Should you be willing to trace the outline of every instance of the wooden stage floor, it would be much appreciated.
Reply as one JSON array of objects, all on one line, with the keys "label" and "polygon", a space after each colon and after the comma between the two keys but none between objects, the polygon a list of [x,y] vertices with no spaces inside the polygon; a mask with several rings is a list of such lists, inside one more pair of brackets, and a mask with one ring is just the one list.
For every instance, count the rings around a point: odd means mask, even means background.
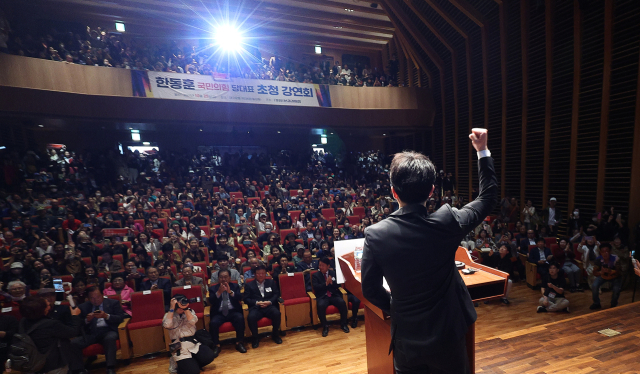
[{"label": "wooden stage floor", "polygon": [[[619,308],[609,309],[610,292],[605,292],[601,297],[604,310],[600,312],[592,312],[588,308],[591,303],[591,292],[566,294],[571,303],[571,313],[535,313],[540,292],[529,289],[523,281],[513,285],[510,305],[494,302],[477,306],[478,320],[476,326],[476,373],[640,373],[640,303],[630,304],[632,291],[628,289],[621,292]],[[366,355],[364,322],[360,321],[359,326],[348,334],[343,333],[334,323],[327,338],[321,337],[321,329],[306,328],[301,331],[288,331],[281,345],[277,345],[268,338],[262,338],[259,349],[251,349],[250,344],[246,344],[248,351],[245,355],[237,352],[231,344],[223,344],[220,356],[211,364],[205,368],[204,374],[268,372],[282,374],[314,373],[349,374],[366,373]],[[117,366],[117,374],[168,374],[168,357],[164,354],[153,359],[135,358],[129,366]],[[596,331],[609,328],[622,332],[618,336],[610,338],[600,335]],[[104,374],[105,370],[103,364],[97,363],[91,373]]]}]

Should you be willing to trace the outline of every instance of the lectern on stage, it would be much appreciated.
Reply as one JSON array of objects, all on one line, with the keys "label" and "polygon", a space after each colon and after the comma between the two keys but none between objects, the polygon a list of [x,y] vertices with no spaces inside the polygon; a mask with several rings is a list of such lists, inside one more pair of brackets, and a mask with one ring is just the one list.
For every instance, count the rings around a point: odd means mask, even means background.
[{"label": "lectern on stage", "polygon": [[[355,271],[355,262],[354,251],[338,255],[338,262],[345,280],[345,287],[364,303],[368,374],[391,374],[395,372],[393,365],[393,357],[388,354],[391,339],[390,332],[391,321],[388,315],[365,299],[362,294],[361,279],[361,273]],[[508,274],[477,263],[472,260],[466,249],[459,247],[456,253],[455,260],[464,263],[466,268],[472,268],[478,271],[468,275],[459,270],[462,277],[474,302],[493,300],[497,299],[505,295],[508,278]],[[466,336],[467,348],[471,371],[475,373],[475,323],[469,329]]]}]

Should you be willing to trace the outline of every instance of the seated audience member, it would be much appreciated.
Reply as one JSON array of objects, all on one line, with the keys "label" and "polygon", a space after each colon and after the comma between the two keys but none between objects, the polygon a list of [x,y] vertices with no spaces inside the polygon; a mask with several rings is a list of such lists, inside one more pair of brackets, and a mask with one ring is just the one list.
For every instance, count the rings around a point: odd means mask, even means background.
[{"label": "seated audience member", "polygon": [[305,250],[303,253],[302,260],[297,263],[296,266],[296,271],[300,272],[308,270],[318,270],[318,266],[319,262],[318,260],[313,260],[311,252],[309,250]]},{"label": "seated audience member", "polygon": [[283,342],[279,335],[284,335],[284,332],[280,332],[281,315],[278,305],[279,291],[272,279],[266,279],[266,268],[260,264],[255,270],[255,280],[245,284],[243,302],[249,306],[249,312],[247,320],[249,328],[252,334],[252,347],[257,349],[259,345],[258,322],[263,316],[272,320],[272,330],[271,337],[276,344],[280,344]]},{"label": "seated audience member", "polygon": [[103,346],[107,368],[107,374],[115,374],[116,356],[116,342],[119,338],[118,333],[118,326],[123,321],[125,314],[121,307],[120,303],[116,300],[104,298],[102,291],[97,287],[91,287],[87,289],[88,301],[77,306],[85,323],[83,335],[72,339],[69,357],[70,361],[69,370],[83,370],[84,366],[82,350],[90,345],[98,343]]},{"label": "seated audience member", "polygon": [[217,256],[223,255],[223,254],[227,256],[230,262],[235,264],[235,259],[238,258],[237,252],[234,247],[228,245],[228,238],[226,234],[222,234],[218,236],[218,245],[216,251]]},{"label": "seated audience member", "polygon": [[[277,263],[278,263],[278,259],[282,256],[286,257],[286,255],[282,253],[278,247],[274,247],[271,256],[270,254],[271,258],[266,265],[268,271],[274,270],[273,269],[273,265]],[[268,256],[265,258],[269,258],[269,256]]]},{"label": "seated audience member", "polygon": [[229,270],[230,274],[230,280],[238,282],[238,286],[242,287],[243,282],[243,278],[239,272],[235,269],[229,266],[229,258],[225,255],[219,255],[216,266],[219,269],[216,271],[212,272],[210,283],[215,284],[219,282],[218,278],[219,270],[224,270]]},{"label": "seated audience member", "polygon": [[124,312],[130,316],[132,316],[131,305],[131,297],[134,292],[134,290],[125,283],[125,277],[124,273],[118,273],[112,275],[111,281],[112,285],[104,290],[104,296],[116,295],[120,295],[121,301],[121,306]]},{"label": "seated audience member", "polygon": [[[535,231],[531,229],[526,231],[528,237],[520,239],[519,246],[519,252],[525,254],[529,254],[529,247],[535,245],[537,245]],[[525,229],[520,229],[523,230]]]},{"label": "seated audience member", "polygon": [[263,254],[263,258],[273,253],[275,248],[281,253],[285,253],[284,248],[280,242],[280,238],[277,234],[273,233],[268,237],[268,239],[267,243],[264,247],[262,252]]},{"label": "seated audience member", "polygon": [[314,232],[313,239],[308,243],[308,247],[312,252],[312,254],[317,255],[317,253],[321,250],[322,234],[322,230],[318,229],[315,229]]},{"label": "seated audience member", "polygon": [[170,339],[170,344],[180,343],[178,347],[170,352],[171,355],[169,372],[180,374],[198,374],[202,371],[204,367],[211,363],[215,358],[214,352],[208,347],[195,339],[195,334],[197,329],[196,324],[198,319],[195,312],[189,308],[189,303],[187,297],[181,294],[177,294],[170,301],[170,308],[163,318],[163,327],[168,330]]},{"label": "seated audience member", "polygon": [[[284,255],[282,255],[274,258],[275,261],[279,266],[274,265],[273,278],[276,283],[279,283],[279,275],[281,274],[294,273],[296,270],[295,266],[289,266],[289,259]],[[307,278],[305,282],[309,279]]]},{"label": "seated audience member", "polygon": [[87,301],[87,295],[86,290],[87,288],[86,279],[82,277],[77,277],[72,280],[71,285],[72,283],[72,288],[70,293],[76,305],[79,305]]},{"label": "seated audience member", "polygon": [[85,283],[87,287],[93,284],[93,285],[97,285],[103,288],[104,284],[107,280],[103,277],[99,276],[94,265],[87,265],[85,269],[83,278],[85,279]]},{"label": "seated audience member", "polygon": [[55,307],[42,297],[29,296],[20,304],[20,313],[23,318],[19,324],[21,330],[26,331],[32,330],[29,335],[36,346],[39,352],[47,352],[45,364],[39,372],[46,373],[66,373],[68,364],[72,361],[68,354],[70,347],[70,339],[79,335],[82,322],[80,317],[81,311],[79,308],[64,307],[70,313],[69,324],[66,324],[55,318],[49,318],[51,309]]},{"label": "seated audience member", "polygon": [[175,284],[176,280],[177,280],[176,275],[173,271],[170,262],[165,262],[162,260],[158,260],[152,265],[158,269],[158,273],[160,277],[168,277],[168,278],[171,282],[171,284]]},{"label": "seated audience member", "polygon": [[189,241],[189,246],[187,250],[186,252],[185,250],[184,256],[188,256],[192,258],[194,261],[199,262],[205,262],[205,254],[203,250],[199,248],[199,243],[198,239],[194,238],[190,240]]},{"label": "seated audience member", "polygon": [[102,253],[102,260],[98,264],[98,272],[105,273],[118,273],[124,270],[123,264],[118,260],[112,258],[112,254],[110,250],[104,250]]},{"label": "seated audience member", "polygon": [[142,291],[149,290],[162,290],[164,294],[165,306],[168,310],[169,302],[171,299],[171,280],[164,278],[160,278],[159,273],[157,268],[153,267],[149,267],[147,270],[147,279],[143,281],[140,286]]},{"label": "seated audience member", "polygon": [[335,278],[335,271],[329,269],[331,262],[327,257],[323,257],[320,261],[319,266],[319,271],[313,274],[312,279],[313,291],[317,300],[317,312],[323,329],[322,336],[325,337],[328,335],[329,329],[326,318],[326,310],[329,305],[334,305],[340,312],[340,317],[341,329],[346,333],[350,332],[347,323],[348,311],[347,306],[342,297],[341,292]]},{"label": "seated audience member", "polygon": [[247,266],[251,266],[250,263],[251,263],[251,259],[256,258],[258,259],[258,264],[267,266],[266,265],[261,259],[257,257],[257,253],[255,250],[251,249],[249,249],[245,254],[245,255],[247,259],[248,260],[241,264],[242,268],[246,267]]},{"label": "seated audience member", "polygon": [[249,260],[249,263],[250,269],[246,270],[243,275],[245,280],[250,278],[254,278],[255,276],[255,271],[258,267],[259,266],[265,266],[260,264],[259,260],[255,257],[254,257]]},{"label": "seated audience member", "polygon": [[236,332],[236,340],[235,345],[237,350],[242,353],[248,352],[244,346],[244,338],[245,324],[241,305],[242,297],[241,291],[239,285],[231,282],[230,273],[229,269],[222,269],[217,272],[218,284],[212,285],[209,289],[209,304],[211,307],[211,317],[209,329],[214,345],[214,355],[216,356],[220,353],[219,340],[219,329],[222,324],[229,321],[233,326]]},{"label": "seated audience member", "polygon": [[285,243],[283,247],[283,248],[285,252],[289,258],[292,258],[294,254],[296,251],[296,247],[298,243],[296,243],[296,235],[293,233],[289,233],[285,238]]},{"label": "seated audience member", "polygon": [[632,263],[634,267],[634,273],[638,276],[640,277],[640,264],[637,259],[633,258],[632,261]]},{"label": "seated audience member", "polygon": [[302,261],[303,255],[305,251],[304,245],[300,244],[297,244],[295,248],[295,254],[292,259],[292,260],[297,267],[297,265],[298,263]]},{"label": "seated audience member", "polygon": [[130,260],[125,263],[125,272],[124,270],[125,283],[133,279],[135,291],[141,290],[140,286],[144,277],[142,274],[137,271],[137,267],[135,261]]},{"label": "seated audience member", "polygon": [[600,294],[600,287],[607,282],[612,282],[611,309],[617,306],[622,284],[621,269],[619,258],[611,254],[611,245],[607,243],[600,244],[600,256],[597,257],[594,264],[593,274],[595,278],[591,287],[593,303],[589,308],[592,310],[601,308],[599,292]]},{"label": "seated audience member", "polygon": [[537,265],[537,272],[542,276],[546,275],[548,271],[548,263],[553,257],[550,249],[545,246],[545,242],[544,238],[539,237],[536,241],[536,246],[538,247],[532,249],[529,254],[528,259],[529,262]]},{"label": "seated audience member", "polygon": [[511,278],[513,278],[514,263],[511,258],[513,258],[507,245],[502,244],[499,248],[498,253],[494,252],[492,248],[488,253],[482,253],[483,260],[483,264],[487,266],[492,267],[509,274],[507,289],[504,296],[500,299],[503,303],[508,305],[510,303],[508,297],[512,287],[512,282]]},{"label": "seated audience member", "polygon": [[560,264],[564,273],[569,279],[569,292],[583,292],[583,290],[580,286],[580,281],[581,271],[575,262],[575,255],[571,246],[566,238],[563,238],[559,240],[557,253],[554,253],[554,260]]},{"label": "seated audience member", "polygon": [[537,309],[537,313],[548,312],[569,312],[569,301],[565,298],[564,293],[566,286],[566,281],[564,275],[560,269],[560,265],[556,262],[552,261],[549,265],[548,274],[543,275],[542,289],[541,287],[542,296],[539,301],[539,305]]},{"label": "seated audience member", "polygon": [[352,318],[351,327],[353,328],[357,328],[358,318],[358,311],[360,307],[361,301],[354,295],[347,290],[347,302],[352,304],[352,309],[351,307],[352,314]]},{"label": "seated audience member", "polygon": [[203,272],[203,268],[194,264],[194,260],[190,257],[189,256],[185,256],[183,260],[183,267],[186,266],[190,266],[192,269],[194,273],[201,273]]}]

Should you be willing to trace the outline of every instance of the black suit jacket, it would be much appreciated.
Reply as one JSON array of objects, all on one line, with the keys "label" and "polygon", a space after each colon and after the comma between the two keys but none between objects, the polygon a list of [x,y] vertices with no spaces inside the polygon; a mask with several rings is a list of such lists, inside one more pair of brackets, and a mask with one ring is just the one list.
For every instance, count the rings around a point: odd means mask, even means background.
[{"label": "black suit jacket", "polygon": [[[222,299],[222,295],[219,299],[216,294],[220,287],[220,283],[209,287],[209,304],[211,307],[211,316],[219,314],[219,310],[221,305]],[[233,310],[242,313],[242,309],[241,302],[243,297],[240,288],[238,284],[229,282],[229,286],[234,295],[233,297],[230,296],[231,305],[233,306]]]},{"label": "black suit jacket", "polygon": [[331,292],[332,296],[336,296],[343,297],[339,289],[339,284],[337,283],[335,271],[329,269],[328,273],[333,279],[333,283],[328,286],[326,284],[326,280],[324,274],[319,271],[314,273],[312,277],[312,283],[314,292],[317,298],[327,298],[327,292]]},{"label": "black suit jacket", "polygon": [[[123,321],[125,314],[119,301],[110,299],[103,299],[103,311],[111,316],[106,320],[109,330],[117,332],[119,324]],[[87,315],[95,311],[96,307],[88,301],[77,306],[80,308],[82,320],[86,321]],[[85,324],[85,330],[90,334],[96,331],[97,327],[97,319],[94,318],[89,324]]]},{"label": "black suit jacket", "polygon": [[[454,262],[455,254],[462,239],[488,216],[497,203],[498,189],[492,157],[485,157],[478,160],[480,189],[479,197],[459,210],[447,204],[428,216],[425,205],[414,204],[405,206],[391,214],[389,218],[365,229],[365,240],[362,264],[362,283],[363,295],[372,303],[391,315],[392,350],[396,339],[402,339],[404,350],[425,351],[446,342],[454,343],[460,341],[477,317],[471,298]],[[383,287],[383,275],[391,288],[390,294]],[[407,270],[407,261],[417,265],[415,269]]]},{"label": "black suit jacket", "polygon": [[244,291],[244,296],[243,300],[245,304],[247,304],[249,308],[259,308],[256,304],[257,301],[270,301],[272,305],[278,308],[278,299],[280,296],[278,288],[274,281],[271,279],[265,279],[264,283],[265,287],[265,293],[264,298],[261,294],[258,288],[257,280],[250,282],[245,284]]},{"label": "black suit jacket", "polygon": [[[164,301],[165,305],[169,305],[171,298],[171,289],[172,285],[170,280],[163,278],[158,278],[158,289],[163,290],[164,296]],[[147,280],[143,281],[140,286],[142,291],[151,290],[151,286],[152,286],[151,282],[148,278]]]},{"label": "black suit jacket", "polygon": [[[531,245],[528,237],[523,239],[520,242],[520,253],[527,254],[529,253],[529,246]],[[538,239],[534,239],[534,241],[536,240]]]}]

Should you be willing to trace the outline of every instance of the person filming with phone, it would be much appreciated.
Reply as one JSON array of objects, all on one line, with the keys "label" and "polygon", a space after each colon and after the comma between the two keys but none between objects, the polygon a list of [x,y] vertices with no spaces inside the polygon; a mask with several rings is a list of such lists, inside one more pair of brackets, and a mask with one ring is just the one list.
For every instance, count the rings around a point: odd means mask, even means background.
[{"label": "person filming with phone", "polygon": [[[366,228],[362,265],[362,288],[365,298],[391,316],[391,348],[394,352],[394,365],[397,374],[418,373],[471,373],[466,348],[466,333],[477,317],[471,297],[455,265],[455,255],[462,239],[485,219],[497,204],[498,186],[491,154],[487,148],[487,129],[473,129],[469,136],[478,155],[479,196],[461,209],[453,208],[447,203],[429,215],[426,204],[434,190],[436,181],[436,168],[426,156],[416,152],[401,152],[394,156],[389,171],[392,195],[401,207],[379,223]],[[419,271],[406,272],[407,259],[419,265]],[[389,284],[390,293],[383,286],[383,276]]]},{"label": "person filming with phone", "polygon": [[169,331],[170,343],[169,347],[171,355],[169,372],[180,374],[199,374],[202,369],[213,361],[215,357],[214,353],[211,348],[200,342],[196,337],[196,326],[198,319],[195,312],[189,306],[191,300],[182,294],[176,294],[170,301],[170,308],[163,318],[163,327]]}]

